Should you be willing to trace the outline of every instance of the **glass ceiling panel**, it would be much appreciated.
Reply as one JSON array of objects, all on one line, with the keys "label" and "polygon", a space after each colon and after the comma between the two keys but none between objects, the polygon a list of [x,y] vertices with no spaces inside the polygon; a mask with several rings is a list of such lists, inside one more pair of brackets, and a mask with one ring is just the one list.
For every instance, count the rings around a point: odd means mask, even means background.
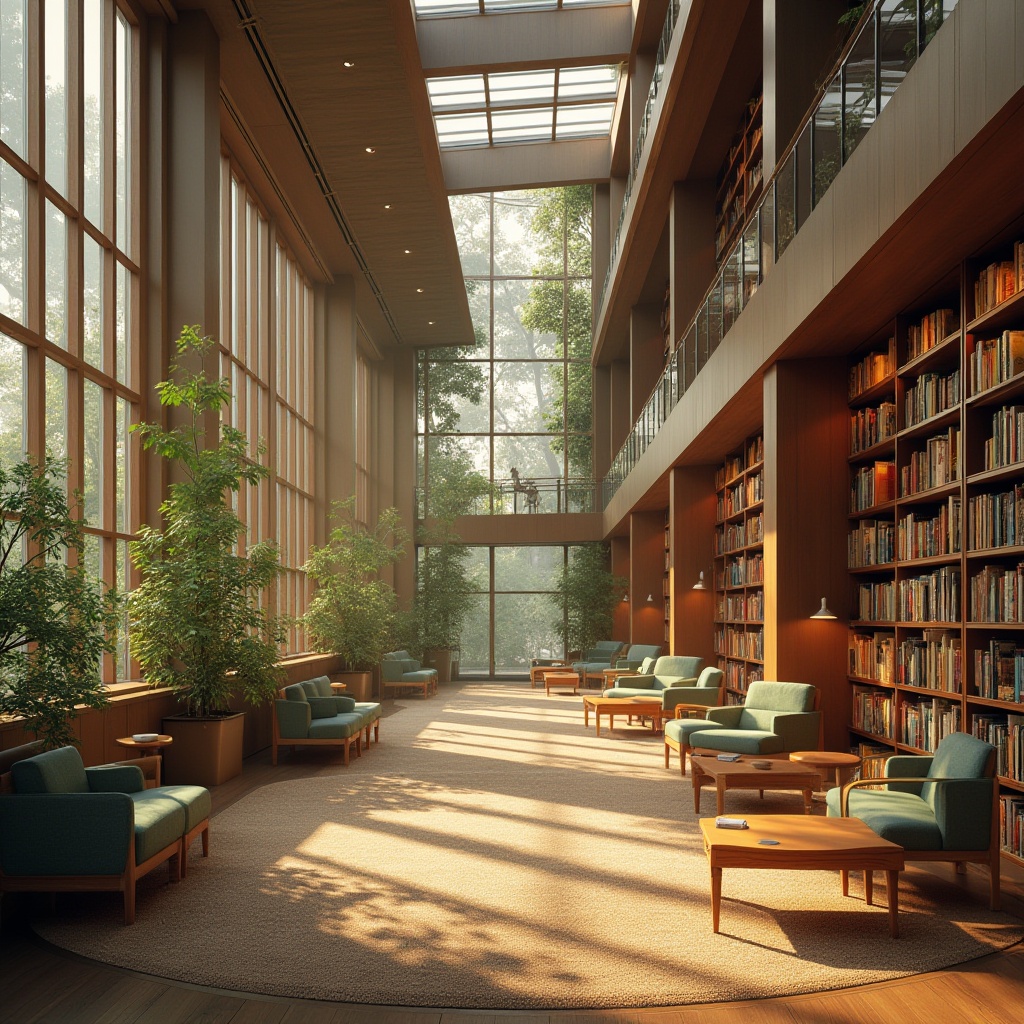
[{"label": "glass ceiling panel", "polygon": [[426,80],[432,111],[455,109],[485,108],[486,100],[483,74],[435,78]]},{"label": "glass ceiling panel", "polygon": [[559,74],[558,99],[562,101],[573,99],[613,99],[617,93],[618,71],[617,66],[597,66],[578,68],[562,68]]},{"label": "glass ceiling panel", "polygon": [[605,6],[624,6],[630,0],[414,0],[415,13],[419,17],[438,17],[458,15],[488,13],[505,13],[519,11],[528,11]]},{"label": "glass ceiling panel", "polygon": [[555,136],[557,140],[568,138],[591,137],[609,134],[611,121],[614,109],[614,103],[579,105],[558,108],[557,117],[557,128]]},{"label": "glass ceiling panel", "polygon": [[555,70],[551,70],[487,74],[487,81],[491,107],[521,105],[525,103],[550,104],[554,103],[554,92]]},{"label": "glass ceiling panel", "polygon": [[492,124],[492,137],[494,142],[517,142],[543,140],[550,140],[552,136],[553,107],[511,111],[494,111],[491,116]]},{"label": "glass ceiling panel", "polygon": [[478,0],[414,0],[415,15],[422,17],[443,16],[480,13]]},{"label": "glass ceiling panel", "polygon": [[435,122],[440,148],[451,148],[463,146],[489,145],[487,116],[484,112],[474,114],[436,115]]}]

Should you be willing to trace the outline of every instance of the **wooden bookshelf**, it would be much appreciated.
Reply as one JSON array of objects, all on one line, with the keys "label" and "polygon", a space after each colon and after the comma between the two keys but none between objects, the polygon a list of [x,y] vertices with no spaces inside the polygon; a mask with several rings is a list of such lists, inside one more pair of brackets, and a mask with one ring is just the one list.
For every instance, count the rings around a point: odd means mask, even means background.
[{"label": "wooden bookshelf", "polygon": [[715,254],[719,262],[729,253],[749,212],[760,197],[763,184],[763,88],[758,84],[756,91],[747,104],[722,166],[716,178],[715,207]]},{"label": "wooden bookshelf", "polygon": [[929,753],[949,731],[968,731],[997,746],[1006,853],[1021,860],[1024,848],[1007,849],[1015,822],[1024,822],[1024,249],[1019,238],[1011,239],[964,263],[853,358],[850,369],[850,500],[848,556],[851,589],[848,672],[852,691],[851,742],[858,749]]},{"label": "wooden bookshelf", "polygon": [[762,433],[747,438],[742,448],[730,454],[716,472],[716,522],[714,536],[714,647],[718,665],[725,673],[727,702],[740,704],[750,682],[764,678],[764,442]]}]

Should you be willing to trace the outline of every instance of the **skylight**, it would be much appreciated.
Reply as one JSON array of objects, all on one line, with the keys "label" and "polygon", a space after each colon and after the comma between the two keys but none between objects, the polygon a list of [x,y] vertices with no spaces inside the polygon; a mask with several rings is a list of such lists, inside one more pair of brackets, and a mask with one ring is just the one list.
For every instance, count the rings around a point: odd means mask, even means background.
[{"label": "skylight", "polygon": [[618,81],[618,66],[595,66],[579,68],[555,68],[429,78],[426,82],[440,147],[444,149],[607,136],[610,132]]},{"label": "skylight", "polygon": [[414,0],[414,7],[417,17],[445,17],[475,14],[492,14],[525,11],[535,11],[618,5],[622,5],[629,0]]}]

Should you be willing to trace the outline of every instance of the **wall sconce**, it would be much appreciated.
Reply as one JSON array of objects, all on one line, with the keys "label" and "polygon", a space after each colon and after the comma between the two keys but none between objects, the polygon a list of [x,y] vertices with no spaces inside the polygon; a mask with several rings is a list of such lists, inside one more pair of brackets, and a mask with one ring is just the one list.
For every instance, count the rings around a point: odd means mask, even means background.
[{"label": "wall sconce", "polygon": [[826,603],[826,598],[822,596],[820,609],[810,616],[811,619],[826,620],[836,620],[836,615],[829,610]]},{"label": "wall sconce", "polygon": [[655,603],[654,602],[653,595],[649,593],[646,600],[646,603],[651,604]]},{"label": "wall sconce", "polygon": [[708,590],[704,580],[704,572],[700,570],[698,581],[694,584],[692,588],[694,590],[701,591]]},{"label": "wall sconce", "polygon": [[621,603],[628,603],[628,593],[625,593],[621,599]]}]

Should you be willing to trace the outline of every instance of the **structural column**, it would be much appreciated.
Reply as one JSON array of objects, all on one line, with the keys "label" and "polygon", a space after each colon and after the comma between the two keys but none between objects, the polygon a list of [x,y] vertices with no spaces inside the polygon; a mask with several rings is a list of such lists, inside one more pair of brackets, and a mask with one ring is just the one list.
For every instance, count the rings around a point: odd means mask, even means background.
[{"label": "structural column", "polygon": [[[669,472],[669,539],[669,641],[664,653],[675,655],[704,657],[705,665],[715,665],[713,642],[714,595],[713,586],[713,539],[716,511],[715,466],[675,466]],[[702,572],[704,573],[705,590],[693,590]]]},{"label": "structural column", "polygon": [[715,193],[713,181],[691,181],[674,185],[670,205],[669,244],[671,298],[670,323],[671,336],[674,346],[678,342],[682,332],[692,320],[709,284],[715,277],[716,267],[714,251],[715,223]]},{"label": "structural column", "polygon": [[356,399],[355,388],[356,336],[357,326],[353,283],[351,277],[342,277],[325,290],[324,335],[324,374],[327,399],[323,407],[325,462],[324,492],[328,509],[332,503],[353,496],[355,489],[355,419]]},{"label": "structural column", "polygon": [[629,598],[631,620],[630,643],[664,645],[664,607],[663,594],[665,517],[662,511],[635,512],[630,515],[630,575]]}]

